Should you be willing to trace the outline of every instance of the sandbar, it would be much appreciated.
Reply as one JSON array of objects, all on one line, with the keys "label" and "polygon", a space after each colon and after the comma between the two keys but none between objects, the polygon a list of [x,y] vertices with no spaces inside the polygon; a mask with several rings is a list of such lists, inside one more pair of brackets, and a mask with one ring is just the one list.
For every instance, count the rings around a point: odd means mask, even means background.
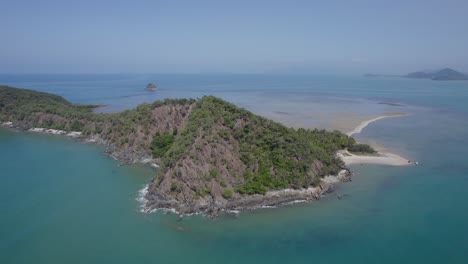
[{"label": "sandbar", "polygon": [[[375,155],[358,155],[351,153],[347,150],[344,150],[339,152],[338,156],[344,161],[346,165],[357,164],[375,164],[395,166],[405,166],[413,164],[418,164],[396,154],[385,152],[378,151]],[[386,118],[393,117],[405,116],[408,114],[402,113],[397,113],[393,114],[389,114],[377,117],[364,121],[360,124],[353,130],[347,133],[348,136],[353,136],[353,135],[361,133],[363,129],[373,122]]]},{"label": "sandbar", "polygon": [[408,114],[404,113],[397,113],[393,114],[388,114],[376,117],[362,122],[355,128],[351,131],[346,134],[349,136],[353,136],[353,135],[361,133],[363,129],[369,125],[369,124],[374,122],[385,118],[396,117],[406,116]]}]

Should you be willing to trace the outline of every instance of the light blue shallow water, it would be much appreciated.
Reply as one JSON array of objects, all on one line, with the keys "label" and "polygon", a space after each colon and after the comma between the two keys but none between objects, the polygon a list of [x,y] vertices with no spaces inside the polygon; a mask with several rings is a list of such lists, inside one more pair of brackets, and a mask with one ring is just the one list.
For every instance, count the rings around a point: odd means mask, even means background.
[{"label": "light blue shallow water", "polygon": [[[398,78],[374,78],[330,76],[286,76],[256,75],[0,75],[0,83],[13,86],[27,88],[59,94],[76,103],[106,103],[112,105],[105,110],[116,111],[133,107],[143,102],[151,102],[158,99],[169,98],[196,98],[207,94],[219,96],[242,106],[253,107],[250,103],[265,102],[264,97],[280,98],[297,97],[308,100],[321,96],[326,96],[336,98],[358,98],[408,103],[433,107],[449,108],[461,111],[468,111],[468,105],[465,101],[468,90],[468,83],[464,81],[439,82],[435,81]],[[144,88],[148,82],[155,82],[159,88],[158,92],[145,91]]]},{"label": "light blue shallow water", "polygon": [[[411,116],[381,120],[368,126],[357,139],[377,143],[420,162],[420,166],[402,168],[382,166],[353,166],[357,173],[352,182],[338,186],[337,194],[346,194],[345,199],[339,200],[333,195],[317,202],[276,209],[264,209],[235,217],[225,216],[215,220],[208,220],[201,216],[189,217],[178,223],[176,216],[159,213],[145,214],[138,212],[137,191],[152,178],[154,171],[140,166],[118,167],[118,163],[102,154],[101,148],[58,137],[0,130],[0,263],[267,263],[466,263],[468,259],[468,161],[468,122],[467,113],[468,83],[419,81],[399,79],[375,79],[334,77],[198,76],[0,76],[0,83],[58,93],[76,103],[111,103],[109,110],[129,107],[142,102],[164,97],[196,97],[205,94],[215,94],[259,112],[275,109],[282,104],[298,105],[298,111],[310,100],[321,102],[324,110],[331,104],[337,108],[347,100],[358,111],[386,111],[394,108],[374,103],[381,101],[401,102],[410,105],[402,108]],[[141,91],[148,81],[157,82],[162,89],[156,93]]]}]

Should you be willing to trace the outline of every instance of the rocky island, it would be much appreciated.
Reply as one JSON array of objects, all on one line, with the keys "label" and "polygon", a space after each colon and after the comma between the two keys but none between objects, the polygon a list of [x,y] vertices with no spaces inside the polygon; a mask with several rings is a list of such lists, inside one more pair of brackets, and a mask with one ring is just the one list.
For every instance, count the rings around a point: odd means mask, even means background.
[{"label": "rocky island", "polygon": [[295,129],[254,114],[216,97],[206,96],[200,99],[169,99],[142,104],[135,108],[118,113],[92,113],[93,105],[82,105],[72,104],[60,96],[36,91],[0,86],[0,124],[16,129],[40,132],[49,131],[61,131],[65,134],[79,135],[83,141],[104,144],[109,155],[125,164],[138,162],[152,164],[159,167],[155,176],[144,190],[144,210],[149,211],[162,208],[175,210],[184,214],[203,212],[215,217],[220,211],[249,209],[288,203],[298,200],[320,199],[322,194],[333,190],[333,183],[350,180],[350,172],[336,153],[343,149],[358,149],[362,152],[375,152],[371,147],[357,143],[353,138],[338,131]]},{"label": "rocky island", "polygon": [[372,78],[379,77],[396,77],[416,79],[428,79],[436,81],[440,81],[461,80],[468,80],[468,75],[457,71],[450,68],[444,68],[444,69],[432,71],[422,71],[414,72],[404,75],[391,75],[377,74],[373,74],[369,73],[364,75],[364,77]]},{"label": "rocky island", "polygon": [[423,79],[428,79],[440,81],[453,80],[468,80],[468,75],[462,73],[449,68],[445,68],[440,70],[434,71],[423,71],[410,73],[404,76],[404,77],[408,78]]},{"label": "rocky island", "polygon": [[148,90],[153,91],[157,90],[157,86],[153,83],[149,83],[146,87],[145,89]]}]

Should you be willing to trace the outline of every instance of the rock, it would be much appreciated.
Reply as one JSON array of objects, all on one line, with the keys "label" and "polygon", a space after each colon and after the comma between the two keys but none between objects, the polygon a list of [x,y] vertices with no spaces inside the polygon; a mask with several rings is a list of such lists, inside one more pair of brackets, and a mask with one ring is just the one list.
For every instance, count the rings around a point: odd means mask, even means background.
[{"label": "rock", "polygon": [[157,90],[157,86],[153,83],[149,83],[146,87],[146,90],[154,91]]},{"label": "rock", "polygon": [[43,132],[44,132],[45,129],[43,128],[32,128],[27,131],[34,132],[40,132],[38,133]]},{"label": "rock", "polygon": [[82,132],[74,131],[72,131],[67,134],[66,135],[66,136],[75,138],[80,137],[82,136]]},{"label": "rock", "polygon": [[351,172],[347,170],[341,170],[336,178],[341,182],[350,182],[352,180],[351,176],[352,176]]},{"label": "rock", "polygon": [[12,127],[13,125],[13,123],[9,121],[10,122],[6,122],[2,123],[3,126]]}]

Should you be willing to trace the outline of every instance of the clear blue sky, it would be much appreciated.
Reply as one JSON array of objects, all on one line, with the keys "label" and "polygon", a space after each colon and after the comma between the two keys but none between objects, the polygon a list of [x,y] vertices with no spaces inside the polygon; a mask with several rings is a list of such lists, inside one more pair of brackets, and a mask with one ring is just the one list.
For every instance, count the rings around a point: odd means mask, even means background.
[{"label": "clear blue sky", "polygon": [[22,0],[0,0],[1,19],[0,34],[0,73],[299,73],[320,74],[403,73],[416,70],[451,67],[468,72],[468,0],[422,1],[399,0],[389,1],[370,0],[364,1],[253,1],[202,1],[116,1],[82,0],[78,1]]}]

